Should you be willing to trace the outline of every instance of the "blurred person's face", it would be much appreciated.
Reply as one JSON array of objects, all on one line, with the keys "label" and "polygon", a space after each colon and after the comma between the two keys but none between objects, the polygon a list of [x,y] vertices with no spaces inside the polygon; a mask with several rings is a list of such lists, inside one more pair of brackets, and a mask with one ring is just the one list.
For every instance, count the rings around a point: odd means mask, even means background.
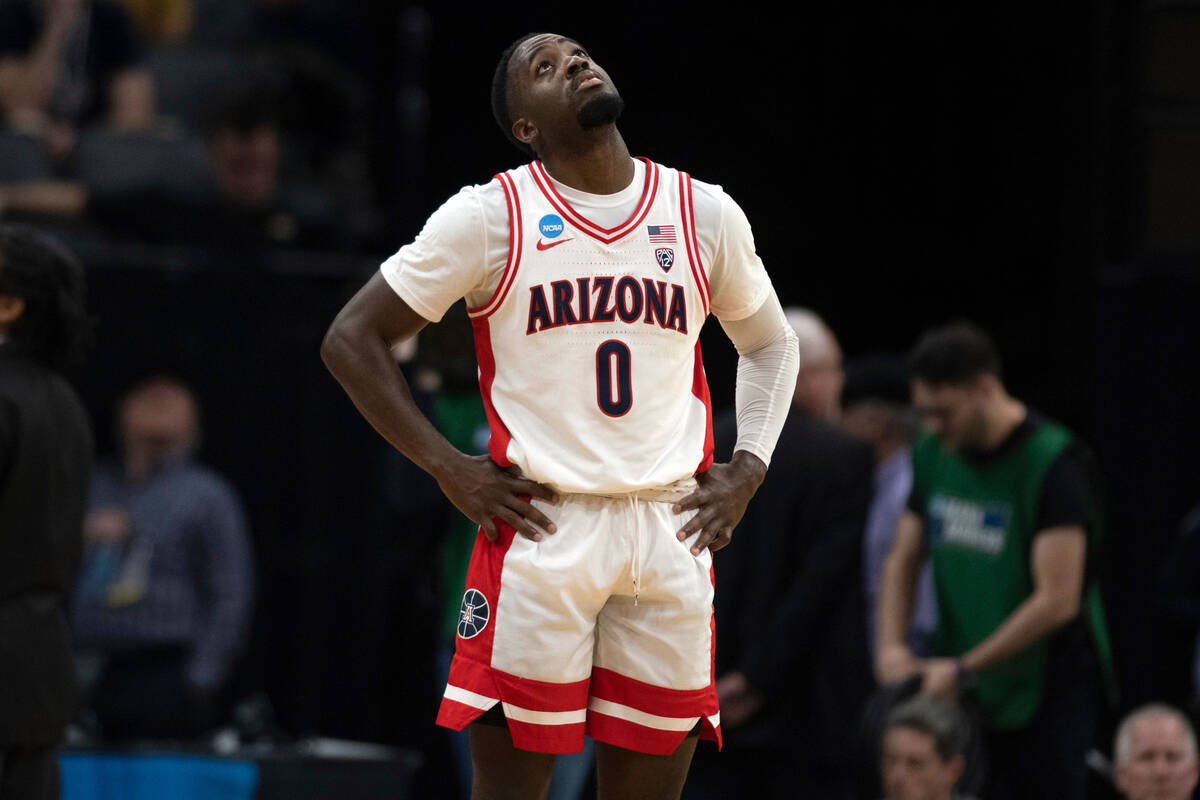
[{"label": "blurred person's face", "polygon": [[142,472],[164,457],[184,453],[194,443],[197,427],[196,409],[189,393],[181,387],[165,382],[151,384],[136,392],[126,400],[121,410],[120,425],[127,460],[134,471]]},{"label": "blurred person's face", "polygon": [[842,409],[840,420],[841,427],[852,436],[873,445],[878,445],[885,437],[887,431],[889,411],[877,403],[871,402],[860,402]]},{"label": "blurred person's face", "polygon": [[212,148],[219,187],[226,198],[237,205],[252,207],[264,206],[274,199],[278,188],[279,130],[272,125],[262,125],[246,132],[230,128],[219,129],[212,137]]},{"label": "blurred person's face", "polygon": [[836,340],[830,333],[826,332],[822,335],[823,343],[819,357],[801,366],[798,374],[794,402],[815,416],[830,421],[838,420],[840,412],[840,400],[845,378],[842,353]]},{"label": "blurred person's face", "polygon": [[926,733],[905,727],[894,727],[886,732],[883,740],[881,769],[886,800],[950,800],[952,788],[962,773],[965,763],[961,755],[944,761],[936,750],[934,738]]},{"label": "blurred person's face", "polygon": [[928,429],[952,450],[979,449],[985,446],[987,430],[986,418],[987,394],[980,378],[968,384],[946,384],[932,385],[918,379],[913,381],[913,394],[914,406],[921,414]]},{"label": "blurred person's face", "polygon": [[1155,715],[1136,720],[1129,729],[1130,750],[1127,761],[1116,764],[1114,780],[1119,790],[1130,800],[1186,800],[1191,797],[1198,780],[1198,765],[1196,755],[1190,752],[1186,733],[1179,721],[1169,716]]}]

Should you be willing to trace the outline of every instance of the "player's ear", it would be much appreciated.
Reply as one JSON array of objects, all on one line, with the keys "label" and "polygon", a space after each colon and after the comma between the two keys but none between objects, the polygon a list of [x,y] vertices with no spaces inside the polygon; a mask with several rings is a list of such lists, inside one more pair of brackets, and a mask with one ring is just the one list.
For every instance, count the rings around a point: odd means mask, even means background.
[{"label": "player's ear", "polygon": [[522,117],[513,122],[512,130],[514,137],[525,144],[531,145],[538,133],[536,125],[527,119]]}]

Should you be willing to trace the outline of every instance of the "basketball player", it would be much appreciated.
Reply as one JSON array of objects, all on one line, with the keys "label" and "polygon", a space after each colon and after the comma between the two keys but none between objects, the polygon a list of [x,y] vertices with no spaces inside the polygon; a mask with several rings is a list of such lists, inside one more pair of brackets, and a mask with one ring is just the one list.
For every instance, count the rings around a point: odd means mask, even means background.
[{"label": "basketball player", "polygon": [[[363,414],[388,441],[436,478],[447,497],[480,528],[467,579],[453,664],[437,723],[471,732],[475,799],[545,797],[555,753],[579,751],[585,732],[595,739],[600,798],[678,798],[699,734],[720,741],[719,713],[712,678],[712,552],[724,546],[763,477],[792,396],[798,347],[755,249],[746,216],[720,188],[630,154],[615,124],[624,104],[611,79],[578,42],[552,34],[531,34],[504,51],[493,80],[493,111],[506,136],[536,161],[461,191],[434,213],[417,239],[392,256],[336,317],[322,345],[322,358]],[[464,296],[475,334],[481,389],[491,429],[489,456],[471,458],[455,450],[418,411],[388,349],[438,319]],[[715,314],[739,351],[737,398],[740,438],[730,463],[712,464],[711,407],[697,339],[708,313]]]}]

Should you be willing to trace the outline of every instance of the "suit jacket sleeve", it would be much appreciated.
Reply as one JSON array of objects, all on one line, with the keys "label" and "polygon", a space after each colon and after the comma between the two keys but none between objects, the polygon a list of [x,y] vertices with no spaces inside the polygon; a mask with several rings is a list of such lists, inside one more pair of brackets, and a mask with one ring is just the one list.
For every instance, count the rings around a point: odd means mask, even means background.
[{"label": "suit jacket sleeve", "polygon": [[[800,565],[787,589],[762,627],[761,632],[749,646],[741,668],[754,689],[769,696],[786,690],[802,679],[803,666],[820,643],[832,610],[847,591],[861,592],[862,539],[872,491],[873,466],[870,448],[856,448],[826,460],[814,492],[803,501],[814,504],[811,513],[764,521],[767,526],[776,528],[782,536],[807,537]],[[804,530],[797,529],[796,522],[802,518],[809,520]],[[779,549],[787,553],[785,542]]]}]

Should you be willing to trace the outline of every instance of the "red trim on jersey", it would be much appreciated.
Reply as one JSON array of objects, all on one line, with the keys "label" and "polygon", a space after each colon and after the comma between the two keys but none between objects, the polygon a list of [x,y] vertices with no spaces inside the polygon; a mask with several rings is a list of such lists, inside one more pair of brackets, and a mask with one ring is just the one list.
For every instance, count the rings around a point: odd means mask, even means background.
[{"label": "red trim on jersey", "polygon": [[653,203],[659,181],[658,166],[647,159],[639,157],[646,165],[646,174],[642,195],[630,217],[623,223],[613,228],[604,228],[592,222],[581,215],[558,193],[540,161],[536,161],[529,165],[529,171],[535,183],[556,211],[582,232],[606,244],[610,244],[634,231],[647,215]]},{"label": "red trim on jersey", "polygon": [[715,714],[718,708],[714,685],[692,690],[678,690],[662,687],[636,680],[609,669],[593,666],[590,693],[592,697],[606,700],[658,716],[680,718]]},{"label": "red trim on jersey", "polygon": [[700,258],[700,253],[695,230],[694,208],[692,198],[690,174],[679,172],[679,194],[680,210],[683,218],[684,226],[683,234],[692,272],[697,284],[697,288],[700,293],[704,310],[706,315],[710,312],[710,292],[706,274]]},{"label": "red trim on jersey", "polygon": [[576,711],[586,708],[589,693],[590,679],[569,683],[557,683],[540,681],[514,676],[499,670],[492,670],[504,702],[532,711],[557,712]]},{"label": "red trim on jersey", "polygon": [[500,183],[505,195],[510,231],[509,251],[504,272],[492,296],[485,305],[467,310],[471,317],[491,315],[503,301],[514,282],[521,258],[523,245],[523,233],[519,197],[511,177],[504,172],[494,176]]},{"label": "red trim on jersey", "polygon": [[689,731],[665,731],[645,726],[626,720],[589,710],[587,721],[587,735],[598,741],[631,750],[656,755],[670,755],[676,751],[687,735]]},{"label": "red trim on jersey", "polygon": [[557,725],[543,725],[519,721],[511,718],[505,719],[515,747],[522,750],[554,754],[567,753],[577,753],[583,750],[586,726],[585,722]]},{"label": "red trim on jersey", "polygon": [[[529,715],[521,712],[572,713],[572,717],[585,712],[588,696],[589,680],[563,684],[543,682],[520,678],[474,661],[462,654],[464,644],[473,640],[458,639],[458,651],[452,662],[448,685],[515,708],[502,708],[515,745],[520,749],[541,752],[578,752],[582,749],[586,723],[582,721],[563,723],[547,722],[541,723],[513,717]],[[462,730],[484,712],[482,708],[443,696],[437,719],[438,726]]]},{"label": "red trim on jersey", "polygon": [[496,464],[502,467],[510,466],[512,462],[507,458],[507,451],[512,436],[496,411],[492,399],[492,386],[495,378],[496,368],[490,335],[489,316],[484,315],[471,318],[478,364],[481,395],[490,430],[489,445],[489,453]]},{"label": "red trim on jersey", "polygon": [[702,361],[701,342],[697,339],[694,352],[694,366],[692,394],[703,402],[706,410],[705,435],[703,454],[702,459],[696,469],[697,473],[706,471],[713,463],[714,438],[713,433],[713,418],[711,400]]},{"label": "red trim on jersey", "polygon": [[[496,518],[498,537],[495,542],[489,541],[483,531],[479,528],[469,564],[464,590],[475,589],[484,595],[489,607],[489,618],[483,629],[475,636],[470,638],[456,637],[456,652],[451,671],[452,684],[456,667],[460,670],[469,670],[470,666],[458,664],[463,659],[481,665],[491,664],[496,618],[504,559],[516,534],[511,526]],[[463,684],[456,684],[468,690],[483,694],[492,694],[481,690],[487,685],[476,675]]]},{"label": "red trim on jersey", "polygon": [[[701,737],[716,742],[719,751],[723,743],[722,731],[719,723],[714,727],[707,718],[702,723]],[[715,613],[710,616],[710,647],[711,679],[713,683],[713,689],[715,694],[715,659],[716,629]],[[709,577],[715,593],[715,562],[710,562]]]}]

